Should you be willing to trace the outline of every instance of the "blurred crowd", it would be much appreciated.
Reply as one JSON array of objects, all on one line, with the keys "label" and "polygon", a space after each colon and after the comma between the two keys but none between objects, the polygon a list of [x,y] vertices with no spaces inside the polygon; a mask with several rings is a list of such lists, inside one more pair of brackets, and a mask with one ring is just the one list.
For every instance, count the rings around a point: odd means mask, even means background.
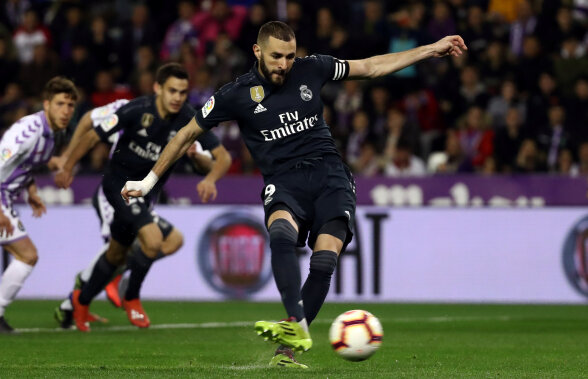
[{"label": "blurred crowd", "polygon": [[[394,53],[436,41],[446,35],[461,34],[469,48],[467,54],[453,58],[431,59],[378,80],[334,82],[325,86],[322,95],[325,103],[324,114],[342,155],[357,175],[409,176],[442,173],[556,173],[564,175],[588,175],[588,0],[336,0],[249,0],[177,0],[136,2],[128,0],[3,0],[0,5],[0,124],[3,131],[19,118],[40,108],[40,91],[47,80],[59,74],[73,79],[83,94],[74,123],[88,110],[121,98],[131,98],[152,93],[155,69],[163,62],[179,61],[191,72],[189,104],[200,108],[218,87],[249,70],[255,61],[251,50],[259,27],[268,20],[281,19],[296,31],[299,57],[316,53],[332,55],[341,59],[357,59],[379,54]],[[233,157],[232,174],[257,172],[235,124],[228,122],[214,129]],[[83,161],[84,172],[100,172],[106,162],[108,147],[99,145]],[[189,165],[180,165],[179,170],[190,170]]]}]

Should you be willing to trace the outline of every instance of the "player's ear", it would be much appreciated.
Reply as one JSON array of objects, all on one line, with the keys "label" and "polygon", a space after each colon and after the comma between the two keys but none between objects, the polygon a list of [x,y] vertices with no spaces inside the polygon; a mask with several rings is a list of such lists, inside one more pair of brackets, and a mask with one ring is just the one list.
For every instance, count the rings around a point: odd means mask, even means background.
[{"label": "player's ear", "polygon": [[160,87],[159,83],[155,82],[153,85],[153,89],[156,95],[161,95],[161,85]]},{"label": "player's ear", "polygon": [[50,100],[44,100],[43,103],[43,108],[45,112],[48,112],[49,108]]},{"label": "player's ear", "polygon": [[258,60],[261,59],[261,49],[259,45],[258,44],[254,44],[253,46],[253,50],[254,54]]}]

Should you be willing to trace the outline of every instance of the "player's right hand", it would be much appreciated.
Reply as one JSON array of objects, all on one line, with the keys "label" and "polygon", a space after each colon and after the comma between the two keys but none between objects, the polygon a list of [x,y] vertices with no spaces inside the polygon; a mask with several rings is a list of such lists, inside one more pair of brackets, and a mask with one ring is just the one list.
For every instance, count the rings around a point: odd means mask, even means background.
[{"label": "player's right hand", "polygon": [[69,188],[73,180],[73,176],[70,171],[64,170],[60,170],[56,175],[54,179],[55,183],[56,184],[58,188]]},{"label": "player's right hand", "polygon": [[130,196],[131,197],[142,197],[143,195],[144,186],[142,186],[142,181],[126,181],[125,185],[121,191],[121,195],[128,204]]},{"label": "player's right hand", "polygon": [[10,219],[2,213],[0,213],[0,236],[10,236],[14,233],[14,228],[10,221]]}]

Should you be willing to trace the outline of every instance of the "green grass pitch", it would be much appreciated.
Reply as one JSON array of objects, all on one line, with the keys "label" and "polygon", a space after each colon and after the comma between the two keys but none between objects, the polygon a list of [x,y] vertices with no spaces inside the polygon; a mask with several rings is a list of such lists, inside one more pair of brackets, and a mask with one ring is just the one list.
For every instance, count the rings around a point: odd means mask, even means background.
[{"label": "green grass pitch", "polygon": [[[282,305],[275,303],[223,302],[213,303],[183,302],[145,302],[144,306],[152,321],[152,328],[139,330],[130,326],[123,312],[102,301],[94,302],[92,310],[110,319],[107,325],[93,325],[92,333],[84,334],[74,331],[58,331],[51,314],[58,301],[16,301],[7,311],[6,318],[22,332],[13,336],[0,335],[0,378],[21,377],[75,378],[116,377],[158,378],[163,377],[226,378],[470,378],[563,378],[588,377],[588,306],[559,305],[377,304],[356,304],[326,303],[311,329],[314,345],[310,351],[299,356],[300,361],[311,366],[307,371],[267,367],[275,346],[258,337],[253,330],[253,322],[262,319],[280,319],[283,314]],[[330,323],[338,314],[351,309],[366,309],[378,317],[384,328],[384,342],[379,351],[367,361],[355,363],[345,361],[335,355],[329,344],[327,335]]]}]

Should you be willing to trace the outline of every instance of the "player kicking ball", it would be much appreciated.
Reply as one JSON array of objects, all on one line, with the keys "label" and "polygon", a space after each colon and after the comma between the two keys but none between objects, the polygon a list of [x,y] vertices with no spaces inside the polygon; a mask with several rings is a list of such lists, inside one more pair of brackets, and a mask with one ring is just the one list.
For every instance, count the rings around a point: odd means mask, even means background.
[{"label": "player kicking ball", "polygon": [[[265,187],[262,193],[266,225],[269,231],[272,270],[287,316],[286,320],[278,322],[260,321],[255,324],[255,331],[264,338],[280,345],[269,364],[295,368],[307,368],[294,358],[294,352],[307,350],[313,347],[308,325],[314,320],[326,298],[339,255],[352,239],[351,227],[355,213],[355,188],[353,178],[337,150],[328,126],[323,118],[323,105],[320,95],[322,87],[329,81],[384,76],[427,58],[461,54],[466,47],[460,36],[448,36],[432,44],[401,52],[377,56],[360,60],[341,60],[325,55],[315,55],[295,59],[296,41],[294,33],[288,25],[281,22],[272,21],[261,26],[253,52],[258,60],[251,71],[221,88],[169,143],[148,175],[140,181],[127,181],[121,193],[126,198],[146,196],[166,171],[198,136],[224,120],[237,120],[244,140],[263,175]],[[296,246],[307,242],[312,251],[309,274],[302,286]]]}]

